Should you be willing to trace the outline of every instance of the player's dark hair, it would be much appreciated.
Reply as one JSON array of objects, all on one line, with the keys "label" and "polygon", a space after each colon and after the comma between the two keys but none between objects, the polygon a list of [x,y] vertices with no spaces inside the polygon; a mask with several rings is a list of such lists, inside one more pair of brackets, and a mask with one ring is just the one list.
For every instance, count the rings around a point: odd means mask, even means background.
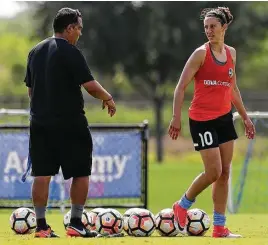
[{"label": "player's dark hair", "polygon": [[78,22],[78,18],[83,16],[81,14],[78,9],[73,9],[65,7],[65,8],[60,9],[57,13],[53,21],[53,28],[55,33],[62,33],[67,26],[71,24],[77,24]]},{"label": "player's dark hair", "polygon": [[216,8],[209,8],[203,9],[200,16],[201,20],[203,20],[207,17],[214,17],[218,19],[221,24],[222,25],[226,24],[229,25],[231,24],[233,20],[233,16],[230,11],[228,7],[220,7]]}]

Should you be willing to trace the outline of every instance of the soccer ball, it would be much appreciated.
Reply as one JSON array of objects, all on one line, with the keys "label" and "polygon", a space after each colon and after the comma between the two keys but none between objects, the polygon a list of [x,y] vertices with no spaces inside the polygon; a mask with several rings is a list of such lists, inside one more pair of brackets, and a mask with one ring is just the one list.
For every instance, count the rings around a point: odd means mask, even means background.
[{"label": "soccer ball", "polygon": [[36,219],[35,212],[32,210],[28,208],[21,207],[13,211],[10,217],[10,225],[12,230],[17,234],[29,234],[33,232],[36,227]]},{"label": "soccer ball", "polygon": [[158,214],[157,214],[155,219],[156,221],[156,229],[158,233],[162,236],[176,236],[179,232],[178,224],[176,220],[175,222],[174,214],[173,210],[169,208],[161,210]]},{"label": "soccer ball", "polygon": [[[84,209],[83,211],[81,220],[82,222],[85,226],[87,228],[89,227],[90,219],[87,211]],[[71,210],[69,210],[64,216],[63,220],[63,224],[65,228],[66,229],[70,222],[71,216]]]},{"label": "soccer ball", "polygon": [[148,210],[145,209],[141,209],[131,214],[128,220],[129,231],[132,235],[142,237],[149,236],[154,232],[155,228],[155,222],[154,215]]},{"label": "soccer ball", "polygon": [[197,209],[194,209],[188,210],[187,215],[186,232],[187,230],[188,235],[193,236],[202,236],[209,230],[210,226],[210,219],[208,215],[207,215],[205,211],[195,208]]},{"label": "soccer ball", "polygon": [[99,213],[105,211],[105,209],[103,208],[96,208],[88,212],[89,223],[89,227],[88,227],[91,231],[95,231],[96,229],[96,220]]},{"label": "soccer ball", "polygon": [[113,209],[107,209],[102,212],[99,213],[96,219],[96,224],[95,222],[97,232],[103,235],[117,234],[122,232],[123,228],[123,218],[122,216],[117,210]]},{"label": "soccer ball", "polygon": [[123,228],[125,232],[129,235],[131,235],[128,225],[128,220],[131,214],[135,212],[137,212],[141,209],[139,208],[131,208],[127,210],[126,211],[123,216],[124,223]]}]

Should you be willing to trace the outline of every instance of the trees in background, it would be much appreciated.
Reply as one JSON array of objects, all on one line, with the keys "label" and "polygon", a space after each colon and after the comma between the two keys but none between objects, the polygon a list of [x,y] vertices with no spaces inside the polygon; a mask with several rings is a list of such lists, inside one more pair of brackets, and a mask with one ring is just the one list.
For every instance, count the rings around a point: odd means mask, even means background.
[{"label": "trees in background", "polygon": [[31,33],[32,27],[29,22],[27,16],[29,15],[26,13],[21,13],[13,19],[1,19],[0,24],[0,33],[1,31],[0,40],[0,95],[3,96],[9,97],[15,94],[20,95],[27,94],[25,86],[22,82],[24,78],[26,66],[28,52],[35,42],[34,40],[30,40],[29,36]]}]

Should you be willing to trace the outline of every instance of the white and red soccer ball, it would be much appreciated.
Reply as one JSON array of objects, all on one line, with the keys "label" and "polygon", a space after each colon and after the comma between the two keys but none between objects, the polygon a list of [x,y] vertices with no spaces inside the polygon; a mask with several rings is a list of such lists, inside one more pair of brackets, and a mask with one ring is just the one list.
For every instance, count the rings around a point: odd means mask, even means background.
[{"label": "white and red soccer ball", "polygon": [[124,224],[123,227],[124,231],[129,235],[131,235],[128,224],[128,220],[131,214],[135,212],[139,212],[140,208],[131,208],[127,210],[126,211],[123,215]]},{"label": "white and red soccer ball", "polygon": [[89,227],[88,227],[91,231],[95,231],[96,229],[96,220],[99,213],[104,211],[106,209],[102,208],[95,208],[91,210],[88,213],[89,223]]},{"label": "white and red soccer ball", "polygon": [[13,231],[17,234],[29,234],[33,232],[35,230],[36,226],[36,219],[35,212],[32,210],[28,208],[21,207],[13,211],[10,217],[10,226]]},{"label": "white and red soccer ball", "polygon": [[196,209],[191,209],[187,211],[187,217],[186,230],[189,236],[203,236],[209,230],[211,223],[209,216],[207,215],[205,211],[201,210],[202,209],[194,208]]},{"label": "white and red soccer ball", "polygon": [[143,237],[147,237],[152,235],[155,229],[155,220],[154,216],[149,210],[145,209],[141,209],[131,214],[128,219],[128,223],[129,233],[134,236]]},{"label": "white and red soccer ball", "polygon": [[97,215],[95,224],[96,230],[99,234],[104,235],[109,235],[118,234],[122,232],[123,228],[123,216],[117,210],[113,209],[105,209]]},{"label": "white and red soccer ball", "polygon": [[[83,211],[81,220],[82,222],[85,226],[85,227],[89,229],[90,221],[90,219],[87,211],[84,209]],[[71,216],[71,210],[70,210],[64,215],[63,222],[65,228],[65,230],[70,222]]]},{"label": "white and red soccer ball", "polygon": [[161,210],[155,217],[156,223],[156,229],[158,233],[162,236],[165,236],[170,237],[178,235],[180,231],[178,227],[178,224],[174,217],[174,213],[172,209],[169,208]]}]

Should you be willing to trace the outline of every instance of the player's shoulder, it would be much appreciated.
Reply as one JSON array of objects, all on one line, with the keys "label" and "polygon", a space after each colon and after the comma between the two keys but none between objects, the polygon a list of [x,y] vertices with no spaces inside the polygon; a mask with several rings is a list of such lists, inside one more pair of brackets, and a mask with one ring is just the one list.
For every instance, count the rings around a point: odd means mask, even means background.
[{"label": "player's shoulder", "polygon": [[206,47],[206,45],[204,44],[194,50],[193,55],[193,56],[197,58],[202,59],[206,56],[206,50],[207,52]]},{"label": "player's shoulder", "polygon": [[206,54],[207,48],[206,50],[206,45],[204,44],[195,49],[194,53],[197,55],[202,56],[204,56]]},{"label": "player's shoulder", "polygon": [[225,44],[226,47],[232,52],[236,52],[236,49],[233,47],[229,45]]},{"label": "player's shoulder", "polygon": [[195,49],[191,56],[191,59],[200,63],[203,64],[204,61],[206,56],[206,48],[205,44]]},{"label": "player's shoulder", "polygon": [[236,56],[236,49],[233,47],[225,44],[225,46],[229,49],[232,56],[234,59]]}]

